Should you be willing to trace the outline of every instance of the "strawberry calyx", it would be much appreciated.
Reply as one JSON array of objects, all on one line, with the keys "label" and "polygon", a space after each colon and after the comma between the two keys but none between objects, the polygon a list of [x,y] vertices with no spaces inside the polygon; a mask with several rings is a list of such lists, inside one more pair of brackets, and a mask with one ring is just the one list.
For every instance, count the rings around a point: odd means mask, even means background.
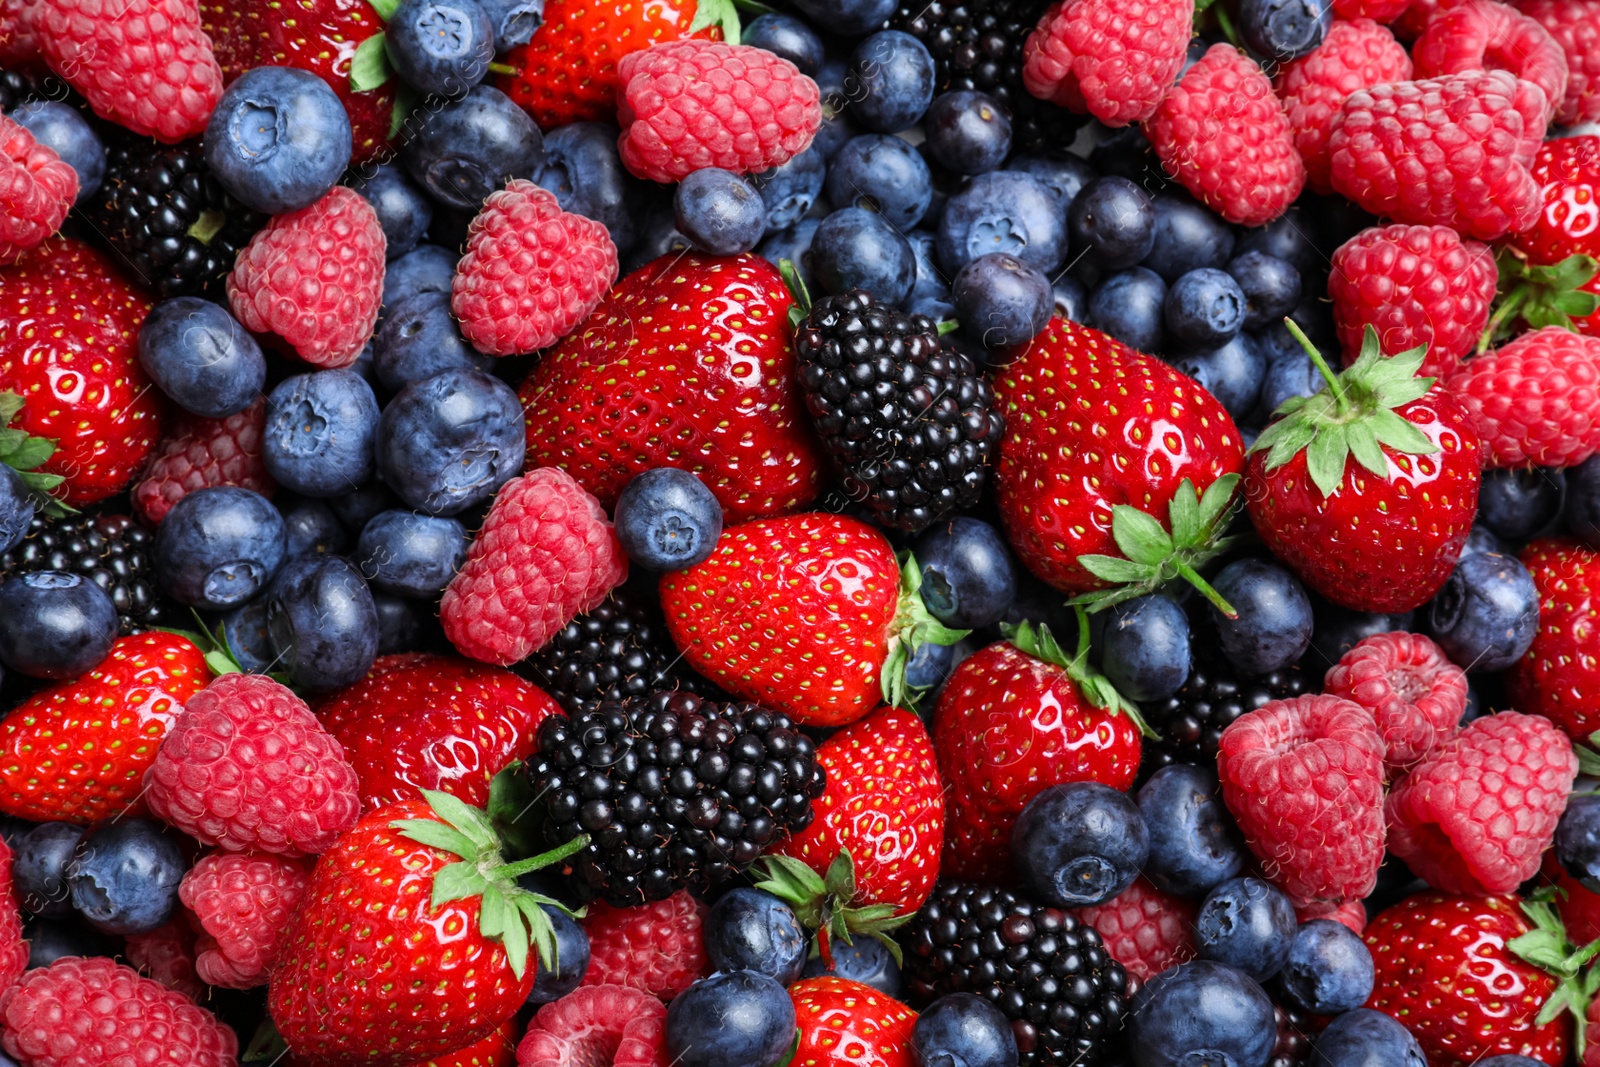
[{"label": "strawberry calyx", "polygon": [[539,963],[550,971],[557,968],[557,943],[551,922],[543,907],[550,906],[575,914],[558,901],[518,886],[517,879],[524,874],[558,863],[584,848],[590,839],[585,834],[546,852],[514,863],[506,863],[501,855],[500,840],[487,813],[445,792],[423,789],[421,795],[442,822],[429,819],[398,819],[389,825],[407,839],[457,856],[460,860],[442,868],[434,874],[430,908],[473,897],[480,898],[479,932],[488,940],[501,942],[514,975],[519,979],[525,974],[530,945],[537,951]]},{"label": "strawberry calyx", "polygon": [[1600,985],[1600,967],[1588,966],[1600,952],[1600,938],[1582,947],[1575,946],[1569,939],[1563,923],[1551,902],[1559,890],[1555,887],[1544,887],[1520,902],[1521,909],[1534,929],[1508,942],[1507,947],[1520,958],[1555,978],[1558,984],[1536,1017],[1536,1024],[1543,1026],[1569,1010],[1576,1018],[1575,1039],[1578,1059],[1582,1060],[1585,1044],[1586,1012]]},{"label": "strawberry calyx", "polygon": [[1396,409],[1426,395],[1437,379],[1417,376],[1425,357],[1426,345],[1388,356],[1383,353],[1375,330],[1368,324],[1358,359],[1340,374],[1335,374],[1313,344],[1292,320],[1283,320],[1328,384],[1312,397],[1292,397],[1277,408],[1275,421],[1260,434],[1250,452],[1266,452],[1266,471],[1276,470],[1304,451],[1309,477],[1324,498],[1332,496],[1342,483],[1349,458],[1373,474],[1388,479],[1390,461],[1384,449],[1411,455],[1430,455],[1440,450],[1419,428],[1396,413]]},{"label": "strawberry calyx", "polygon": [[949,628],[932,615],[921,598],[922,572],[913,555],[907,552],[901,563],[897,609],[890,628],[889,649],[880,674],[883,699],[889,705],[914,710],[927,689],[908,685],[906,673],[917,649],[925,644],[952,645],[968,635],[970,631]]},{"label": "strawberry calyx", "polygon": [[726,44],[739,45],[741,38],[741,29],[738,11],[733,0],[697,0],[695,14],[688,29],[688,35],[692,36],[701,31],[713,27],[719,28],[721,34],[721,38]]},{"label": "strawberry calyx", "polygon": [[889,933],[910,921],[915,912],[898,915],[893,904],[853,905],[857,887],[853,857],[847,849],[841,851],[830,864],[824,878],[797,858],[775,855],[764,857],[759,866],[762,876],[755,887],[777,897],[792,907],[799,922],[814,933],[810,953],[811,958],[821,957],[832,966],[831,943],[834,939],[851,946],[854,936],[871,936],[881,941],[898,965],[903,962],[902,950]]},{"label": "strawberry calyx", "polygon": [[1045,624],[1035,625],[1026,620],[1017,624],[1002,623],[1000,628],[1006,639],[1019,650],[1030,656],[1061,668],[1075,684],[1081,694],[1092,706],[1128,717],[1146,738],[1160,737],[1143,719],[1138,705],[1121,694],[1110,680],[1093,667],[1089,659],[1090,643],[1090,629],[1087,612],[1082,605],[1074,605],[1078,629],[1078,643],[1075,652],[1069,657]]},{"label": "strawberry calyx", "polygon": [[1495,309],[1477,345],[1479,355],[1508,336],[1518,319],[1533,329],[1554,326],[1576,331],[1575,319],[1585,318],[1600,310],[1600,294],[1584,289],[1600,272],[1600,262],[1588,255],[1574,254],[1553,264],[1532,264],[1520,251],[1507,247],[1499,250],[1495,258],[1499,276],[1499,295]]},{"label": "strawberry calyx", "polygon": [[52,457],[57,449],[58,440],[33,436],[21,429],[10,426],[25,405],[24,397],[14,392],[0,392],[0,461],[13,469],[47,515],[56,516],[67,514],[73,510],[54,494],[66,479],[63,475],[44,472],[38,469]]}]

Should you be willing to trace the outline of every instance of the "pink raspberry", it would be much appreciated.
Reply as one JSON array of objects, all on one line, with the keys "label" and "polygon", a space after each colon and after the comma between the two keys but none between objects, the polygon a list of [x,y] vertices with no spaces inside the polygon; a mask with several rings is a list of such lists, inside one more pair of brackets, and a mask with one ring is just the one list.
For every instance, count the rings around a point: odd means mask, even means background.
[{"label": "pink raspberry", "polygon": [[518,178],[490,196],[468,229],[466,252],[459,263],[452,287],[452,307],[465,338],[481,351],[494,355],[530,353],[554,344],[588,316],[617,277],[618,253],[604,225],[561,209],[554,195],[528,180]]},{"label": "pink raspberry", "polygon": [[227,281],[227,294],[234,314],[248,330],[280,336],[300,358],[319,367],[340,368],[354,362],[374,330],[381,302],[386,243],[376,212],[365,198],[351,189],[337,186],[315,204],[305,208],[273,217],[239,254]]},{"label": "pink raspberry", "polygon": [[44,968],[28,971],[12,990],[0,998],[0,1043],[6,1052],[31,1067],[124,1067],[131,1064],[158,1064],[162,1067],[235,1067],[238,1043],[234,1032],[186,997],[106,957],[65,957]]},{"label": "pink raspberry", "polygon": [[24,941],[20,913],[12,882],[13,851],[0,839],[0,994],[9,988],[23,975],[28,963],[29,945]]},{"label": "pink raspberry", "polygon": [[1212,46],[1161,101],[1144,128],[1164,169],[1200,200],[1230,222],[1248,226],[1260,226],[1282,215],[1303,188],[1306,173],[1285,114],[1263,70],[1234,46],[1219,44]]},{"label": "pink raspberry", "polygon": [[440,615],[446,635],[464,656],[503,666],[524,659],[579,614],[594,608],[627,576],[627,562],[601,504],[564,471],[542,467],[503,485],[468,554],[467,559],[441,598]]},{"label": "pink raspberry", "polygon": [[147,521],[158,524],[179,500],[196,489],[225,485],[242,487],[270,496],[276,488],[265,467],[262,452],[265,423],[265,397],[258,397],[249,408],[222,419],[206,419],[190,415],[180,417],[167,436],[160,441],[141,479],[131,491],[134,505]]},{"label": "pink raspberry", "polygon": [[1022,74],[1025,87],[1033,95],[1078,112],[1089,114],[1108,126],[1119,127],[1149,119],[1181,70],[1192,31],[1193,5],[1187,0],[1060,0],[1047,9],[1024,45]]},{"label": "pink raspberry", "polygon": [[666,1067],[665,1040],[666,1007],[652,996],[626,986],[602,985],[581,988],[539,1009],[516,1051],[518,1067],[569,1067],[594,1064],[615,1067]]},{"label": "pink raspberry", "polygon": [[206,987],[197,974],[195,956],[196,936],[188,921],[186,912],[152,932],[128,936],[125,942],[125,958],[142,975],[198,1003],[207,997]]},{"label": "pink raspberry", "polygon": [[1296,910],[1296,922],[1303,923],[1317,919],[1326,919],[1339,922],[1359,935],[1364,932],[1367,921],[1367,914],[1364,906],[1360,900],[1347,900],[1336,907],[1314,904]]},{"label": "pink raspberry", "polygon": [[1463,238],[1451,227],[1395,225],[1365,229],[1334,251],[1328,289],[1344,361],[1347,366],[1358,357],[1367,325],[1375,329],[1384,352],[1394,354],[1426,343],[1428,347],[1421,375],[1439,377],[1451,371],[1476,344],[1488,321],[1499,275],[1492,252],[1481,242]]},{"label": "pink raspberry", "polygon": [[1466,407],[1485,443],[1488,467],[1573,466],[1600,451],[1600,339],[1572,333],[1560,327],[1551,326],[1523,334],[1497,350],[1466,361],[1445,379],[1445,385]]},{"label": "pink raspberry", "polygon": [[1528,169],[1544,131],[1545,100],[1541,89],[1502,70],[1463,73],[1436,79],[1380,84],[1348,96],[1334,122],[1328,144],[1333,188],[1370,213],[1405,223],[1450,226],[1466,235],[1488,240],[1527,228],[1537,216],[1542,202],[1540,188]]},{"label": "pink raspberry", "polygon": [[1332,8],[1336,19],[1343,20],[1369,19],[1379,23],[1387,24],[1393,21],[1406,11],[1412,0],[1333,0]]},{"label": "pink raspberry", "polygon": [[32,29],[31,14],[32,0],[0,0],[0,67],[12,71],[34,72],[42,68],[42,59],[39,53],[39,43]]},{"label": "pink raspberry", "polygon": [[1504,712],[1475,720],[1393,787],[1386,805],[1389,849],[1429,884],[1446,892],[1474,895],[1510,893],[1539,870],[1541,853],[1550,846],[1579,767],[1568,736],[1543,717]]},{"label": "pink raspberry", "polygon": [[1600,4],[1592,0],[1518,0],[1517,8],[1545,29],[1563,50],[1569,73],[1564,97],[1556,102],[1555,121],[1563,125],[1600,121]]},{"label": "pink raspberry", "polygon": [[1345,99],[1357,90],[1385,82],[1410,80],[1413,70],[1411,58],[1389,30],[1366,17],[1351,21],[1335,22],[1320,47],[1283,67],[1274,84],[1294,132],[1295,144],[1306,166],[1308,186],[1318,193],[1332,192],[1327,143],[1333,121]]},{"label": "pink raspberry", "polygon": [[1371,715],[1360,706],[1336,696],[1308,695],[1269,703],[1236,719],[1222,734],[1217,764],[1223,797],[1267,877],[1282,888],[1298,908],[1317,903],[1330,907],[1366,897],[1372,891],[1384,850],[1383,803],[1383,740]]},{"label": "pink raspberry", "polygon": [[682,890],[665,899],[642,906],[618,909],[599,901],[591,904],[582,924],[590,940],[591,962],[582,986],[628,986],[668,1001],[709,971],[701,934],[708,907]]},{"label": "pink raspberry", "polygon": [[1566,56],[1559,44],[1537,21],[1502,3],[1491,0],[1472,0],[1447,7],[1432,18],[1411,51],[1418,77],[1428,78],[1489,69],[1503,70],[1538,86],[1545,93],[1546,105],[1541,131],[1564,99],[1569,75]]},{"label": "pink raspberry", "polygon": [[625,55],[616,65],[620,85],[618,112],[622,132],[618,145],[627,170],[649,181],[674,182],[699,169],[714,167],[740,172],[760,172],[786,162],[809,146],[821,123],[820,95],[816,83],[787,60],[762,49],[691,38],[663,43]]},{"label": "pink raspberry", "polygon": [[223,78],[210,41],[201,26],[198,0],[33,0],[30,15],[32,33],[51,68],[87,99],[96,114],[136,132],[171,144],[201,134],[222,93]]},{"label": "pink raspberry", "polygon": [[1103,904],[1077,910],[1075,914],[1100,934],[1109,953],[1131,974],[1144,982],[1169,968],[1196,957],[1193,929],[1198,913],[1197,903],[1163,893],[1141,876],[1118,896]]},{"label": "pink raspberry", "polygon": [[30,131],[4,115],[0,115],[0,263],[9,263],[25,252],[39,245],[58,230],[78,193],[77,173],[49,147],[37,143]]},{"label": "pink raspberry", "polygon": [[321,853],[356,822],[360,814],[357,777],[339,745],[292,690],[265,676],[234,673],[219,677],[190,699],[164,740],[144,778],[150,811],[203,843],[238,851],[261,850],[290,856]]},{"label": "pink raspberry", "polygon": [[1467,704],[1467,679],[1464,671],[1449,660],[1433,641],[1419,634],[1400,631],[1369,636],[1352,647],[1324,677],[1324,693],[1356,702],[1372,714],[1386,745],[1385,763],[1392,769],[1403,769],[1425,758],[1454,733]]},{"label": "pink raspberry", "polygon": [[259,853],[212,852],[202,857],[183,877],[179,890],[181,902],[193,913],[204,931],[199,940],[196,967],[201,977],[212,986],[243,989],[266,984],[268,972],[284,942],[292,918],[311,878],[311,861]]}]

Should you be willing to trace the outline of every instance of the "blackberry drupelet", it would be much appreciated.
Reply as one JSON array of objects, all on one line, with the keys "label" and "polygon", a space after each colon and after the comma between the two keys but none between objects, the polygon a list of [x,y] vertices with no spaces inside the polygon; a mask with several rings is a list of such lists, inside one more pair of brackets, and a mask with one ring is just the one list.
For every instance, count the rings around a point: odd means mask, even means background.
[{"label": "blackberry drupelet", "polygon": [[993,409],[992,388],[966,355],[941,347],[936,326],[929,318],[876,304],[867,292],[856,290],[819,299],[796,328],[798,379],[820,440],[843,479],[845,492],[865,504],[880,524],[916,533],[955,512],[975,506],[983,490],[987,466],[997,453],[1003,430],[1003,417]]},{"label": "blackberry drupelet", "polygon": [[923,1003],[952,992],[969,992],[986,998],[1011,1019],[1021,1055],[1020,1067],[1108,1063],[1117,1055],[1128,998],[1128,978],[1123,968],[1107,951],[1098,933],[1065,910],[1040,905],[1002,888],[945,880],[902,932],[908,991]]},{"label": "blackberry drupelet", "polygon": [[589,833],[590,844],[570,859],[577,891],[587,899],[598,897],[619,908],[666,898],[681,887],[701,892],[749,867],[767,845],[786,833],[803,829],[813,818],[812,802],[825,790],[825,773],[817,763],[814,744],[783,715],[748,703],[720,704],[681,690],[603,703],[594,710],[571,717],[551,716],[539,727],[537,753],[528,761],[532,788],[545,802],[543,831],[552,844]]},{"label": "blackberry drupelet", "polygon": [[221,294],[224,276],[232,269],[236,254],[267,221],[266,216],[245,208],[224,191],[204,163],[199,139],[171,146],[130,135],[108,139],[105,182],[86,210],[89,220],[111,248],[123,258],[134,278],[164,298],[193,294]]},{"label": "blackberry drupelet", "polygon": [[121,633],[130,634],[158,627],[182,626],[186,620],[177,606],[160,594],[151,560],[154,536],[126,514],[73,514],[58,518],[36,516],[23,540],[0,559],[0,575],[62,569],[89,578],[109,594],[119,616]]},{"label": "blackberry drupelet", "polygon": [[1307,1036],[1311,1028],[1309,1017],[1304,1013],[1275,1004],[1274,1012],[1278,1030],[1278,1038],[1267,1067],[1304,1067],[1311,1060],[1312,1040]]},{"label": "blackberry drupelet", "polygon": [[35,92],[33,80],[18,71],[0,69],[0,111],[7,112],[32,98]]},{"label": "blackberry drupelet", "polygon": [[1197,648],[1194,665],[1181,690],[1165,701],[1144,706],[1145,719],[1160,738],[1144,743],[1141,778],[1174,762],[1214,766],[1222,731],[1240,716],[1271,701],[1315,691],[1315,686],[1297,665],[1254,678],[1240,677],[1218,652]]}]

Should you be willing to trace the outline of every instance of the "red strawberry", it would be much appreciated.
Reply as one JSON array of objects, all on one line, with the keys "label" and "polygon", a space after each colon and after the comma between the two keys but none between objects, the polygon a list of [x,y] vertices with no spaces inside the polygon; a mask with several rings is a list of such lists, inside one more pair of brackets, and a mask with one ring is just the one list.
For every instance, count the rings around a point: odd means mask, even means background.
[{"label": "red strawberry", "polygon": [[154,760],[160,743],[191,697],[205,687],[212,676],[202,652],[186,638],[159,630],[118,638],[104,662],[80,678],[39,691],[12,710],[0,724],[0,813],[40,821],[91,822],[144,810],[140,797],[144,772]]},{"label": "red strawberry", "polygon": [[869,986],[831,976],[802,979],[789,987],[800,1036],[791,1062],[809,1067],[914,1067],[909,1038],[918,1014],[904,1004]]},{"label": "red strawberry", "polygon": [[797,387],[788,316],[794,301],[774,267],[752,254],[721,258],[673,254],[634,271],[612,288],[582,325],[542,358],[519,392],[528,415],[528,467],[555,466],[565,470],[609,508],[631,477],[658,466],[681,467],[698,475],[718,496],[728,523],[795,510],[810,502],[821,489],[824,470]]},{"label": "red strawberry", "polygon": [[509,1022],[482,1039],[454,1052],[431,1057],[416,1067],[511,1067],[515,1060],[518,1030],[513,1023]]},{"label": "red strawberry", "polygon": [[1244,493],[1255,528],[1270,549],[1315,590],[1336,603],[1362,611],[1403,612],[1422,606],[1439,590],[1455,566],[1473,521],[1480,482],[1479,438],[1465,409],[1429,379],[1416,377],[1426,352],[1420,347],[1386,358],[1370,325],[1359,358],[1337,377],[1292,324],[1329,386],[1311,398],[1292,398],[1278,409],[1278,420],[1261,433],[1251,451]]},{"label": "red strawberry", "polygon": [[1503,294],[1479,351],[1508,333],[1518,320],[1534,327],[1561,326],[1600,336],[1600,275],[1595,271],[1600,254],[1600,136],[1581,136],[1542,142],[1529,169],[1542,191],[1542,208],[1531,226],[1515,234],[1498,258]]},{"label": "red strawberry", "polygon": [[1562,728],[1573,739],[1586,743],[1591,733],[1600,729],[1600,662],[1594,652],[1600,636],[1595,617],[1600,610],[1600,554],[1568,538],[1534,540],[1521,555],[1540,594],[1539,628],[1527,653],[1512,667],[1509,678],[1511,696],[1518,710],[1543,716]]}]

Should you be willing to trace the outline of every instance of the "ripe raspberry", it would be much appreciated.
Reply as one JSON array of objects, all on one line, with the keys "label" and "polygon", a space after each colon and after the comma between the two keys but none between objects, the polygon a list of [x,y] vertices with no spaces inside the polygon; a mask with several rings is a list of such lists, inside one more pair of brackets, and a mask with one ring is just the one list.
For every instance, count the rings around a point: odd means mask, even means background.
[{"label": "ripe raspberry", "polygon": [[1355,92],[1346,99],[1334,121],[1328,144],[1333,188],[1371,213],[1405,223],[1448,225],[1467,235],[1489,240],[1526,228],[1536,217],[1540,203],[1539,188],[1527,169],[1544,131],[1543,90],[1504,71],[1467,72],[1443,78],[1383,84]]},{"label": "ripe raspberry", "polygon": [[195,916],[204,932],[199,939],[196,970],[209,985],[242,989],[266,984],[268,971],[285,940],[290,921],[310,881],[311,861],[259,853],[251,854],[218,851],[202,856],[183,878],[179,888],[180,900]]},{"label": "ripe raspberry", "polygon": [[1497,350],[1465,362],[1445,379],[1445,384],[1469,411],[1485,444],[1488,467],[1573,466],[1600,450],[1600,340],[1552,326],[1521,335]]},{"label": "ripe raspberry", "polygon": [[1082,114],[1088,113],[1108,126],[1119,127],[1150,118],[1182,68],[1191,33],[1192,5],[1184,0],[1061,0],[1046,10],[1024,45],[1022,78],[1029,93]]},{"label": "ripe raspberry", "polygon": [[1600,554],[1568,538],[1534,540],[1524,551],[1520,559],[1532,576],[1540,598],[1539,626],[1529,651],[1510,669],[1509,692],[1516,708],[1551,719],[1572,738],[1586,743],[1591,733],[1600,728],[1600,659],[1593,653],[1600,635],[1596,627],[1595,612],[1600,603]]},{"label": "ripe raspberry", "polygon": [[1370,894],[1384,851],[1383,804],[1383,740],[1369,712],[1348,700],[1324,695],[1308,695],[1270,703],[1235,720],[1222,734],[1217,763],[1223,797],[1268,878],[1280,886],[1298,908],[1317,902],[1330,906]]},{"label": "ripe raspberry", "polygon": [[1074,914],[1100,934],[1108,951],[1129,973],[1144,982],[1169,968],[1196,958],[1193,930],[1198,913],[1197,903],[1163,893],[1141,876],[1123,892],[1104,904],[1076,910]]},{"label": "ripe raspberry", "polygon": [[1327,144],[1332,124],[1345,99],[1355,91],[1385,82],[1411,80],[1413,69],[1411,58],[1389,30],[1367,17],[1333,23],[1322,44],[1308,54],[1284,66],[1274,83],[1294,134],[1295,144],[1305,164],[1309,188],[1324,195],[1332,190]]},{"label": "ripe raspberry", "polygon": [[1333,0],[1332,8],[1336,20],[1350,20],[1369,19],[1378,23],[1387,24],[1393,21],[1406,11],[1411,4],[1411,0]]},{"label": "ripe raspberry", "polygon": [[608,1064],[612,1067],[666,1067],[665,1040],[666,1007],[657,999],[627,986],[604,985],[582,988],[539,1009],[516,1051],[518,1067],[569,1067],[573,1065]]},{"label": "ripe raspberry", "polygon": [[1151,143],[1165,170],[1208,206],[1229,221],[1245,226],[1259,226],[1278,218],[1298,196],[1305,182],[1305,169],[1284,111],[1262,69],[1232,45],[1214,44],[1161,101],[1145,127]]},{"label": "ripe raspberry", "polygon": [[78,190],[77,173],[48,146],[38,144],[29,130],[0,114],[0,262],[9,262],[22,253],[39,245],[58,229],[72,205]]},{"label": "ripe raspberry", "polygon": [[155,814],[201,842],[237,851],[256,849],[290,856],[322,853],[360,818],[357,779],[341,748],[294,692],[265,676],[234,673],[221,676],[190,699],[161,746],[145,777],[148,804]]},{"label": "ripe raspberry", "polygon": [[197,1003],[207,996],[206,986],[197,975],[195,964],[196,934],[190,925],[187,913],[182,914],[150,933],[127,936],[124,954],[129,964],[143,976],[149,978]]},{"label": "ripe raspberry", "polygon": [[1462,238],[1450,227],[1394,225],[1364,229],[1334,252],[1328,290],[1345,365],[1357,359],[1367,325],[1375,327],[1383,350],[1392,355],[1426,343],[1428,349],[1420,374],[1438,377],[1450,372],[1474,346],[1489,320],[1498,277],[1492,252],[1481,242]]},{"label": "ripe raspberry", "polygon": [[373,331],[381,302],[386,243],[376,212],[364,197],[350,189],[337,186],[315,204],[301,210],[276,216],[254,236],[238,257],[226,285],[230,306],[241,323],[252,331],[275,334],[289,344],[300,358],[319,367],[342,367],[354,362]]},{"label": "ripe raspberry", "polygon": [[517,179],[490,196],[469,226],[465,256],[460,260],[452,287],[452,307],[465,338],[481,351],[497,356],[533,352],[553,344],[587,317],[616,278],[618,270],[617,250],[603,224],[562,210],[554,195],[525,179]]},{"label": "ripe raspberry", "polygon": [[1364,932],[1367,922],[1367,912],[1362,902],[1358,900],[1348,900],[1335,907],[1330,907],[1320,904],[1312,904],[1295,910],[1297,922],[1303,923],[1316,919],[1327,919],[1341,923],[1359,935]]},{"label": "ripe raspberry", "polygon": [[1566,58],[1569,74],[1564,97],[1556,102],[1555,121],[1561,126],[1600,121],[1600,5],[1591,0],[1518,0],[1516,8],[1542,26],[1560,46]]},{"label": "ripe raspberry", "polygon": [[23,939],[21,920],[16,897],[12,887],[12,851],[4,841],[0,839],[0,993],[8,989],[24,974],[29,958],[29,946]]},{"label": "ripe raspberry", "polygon": [[158,525],[172,506],[193,490],[216,486],[237,486],[270,496],[275,487],[261,457],[265,423],[265,397],[258,397],[249,408],[222,419],[206,419],[190,415],[180,417],[155,451],[145,473],[132,490],[132,501],[144,519]]},{"label": "ripe raspberry", "polygon": [[616,66],[621,85],[618,114],[622,132],[618,145],[624,165],[638,177],[659,182],[676,182],[695,170],[714,167],[740,172],[759,172],[779,165],[808,148],[821,123],[820,95],[816,84],[787,60],[759,48],[694,39],[666,42],[624,56]]},{"label": "ripe raspberry", "polygon": [[163,1067],[234,1067],[238,1044],[234,1032],[184,996],[106,957],[67,957],[29,973],[0,1000],[0,1046],[30,1067],[122,1067],[129,1064],[159,1064]]},{"label": "ripe raspberry", "polygon": [[582,924],[590,939],[591,961],[582,986],[628,986],[664,1000],[670,1000],[709,971],[701,933],[708,908],[683,889],[665,899],[641,906],[618,909],[598,900],[590,905]]},{"label": "ripe raspberry", "polygon": [[95,113],[140,134],[172,144],[201,134],[222,93],[223,75],[201,25],[198,0],[35,0],[31,13],[32,30],[49,65],[88,100]]},{"label": "ripe raspberry", "polygon": [[1386,804],[1389,849],[1430,885],[1447,892],[1471,895],[1510,893],[1539,870],[1540,854],[1550,845],[1579,766],[1569,739],[1546,718],[1509,711],[1476,719],[1393,787]]},{"label": "ripe raspberry", "polygon": [[579,614],[594,609],[627,575],[627,561],[601,505],[570,476],[556,468],[539,468],[503,486],[469,551],[468,558],[442,596],[439,614],[447,637],[464,656],[504,666],[525,658]]},{"label": "ripe raspberry", "polygon": [[1546,101],[1544,119],[1539,125],[1541,132],[1564,99],[1568,78],[1568,64],[1562,48],[1537,21],[1500,2],[1477,0],[1470,3],[1457,3],[1434,16],[1411,50],[1418,78],[1433,78],[1470,71],[1504,70],[1543,89]]},{"label": "ripe raspberry", "polygon": [[1465,672],[1449,660],[1432,640],[1419,634],[1400,631],[1375,635],[1358,642],[1326,673],[1323,692],[1358,703],[1372,714],[1386,745],[1385,763],[1392,769],[1405,768],[1427,757],[1454,733],[1466,707],[1467,683]]},{"label": "ripe raspberry", "polygon": [[0,67],[8,71],[34,73],[42,69],[42,58],[39,54],[39,43],[33,31],[31,19],[32,0],[0,0]]}]

